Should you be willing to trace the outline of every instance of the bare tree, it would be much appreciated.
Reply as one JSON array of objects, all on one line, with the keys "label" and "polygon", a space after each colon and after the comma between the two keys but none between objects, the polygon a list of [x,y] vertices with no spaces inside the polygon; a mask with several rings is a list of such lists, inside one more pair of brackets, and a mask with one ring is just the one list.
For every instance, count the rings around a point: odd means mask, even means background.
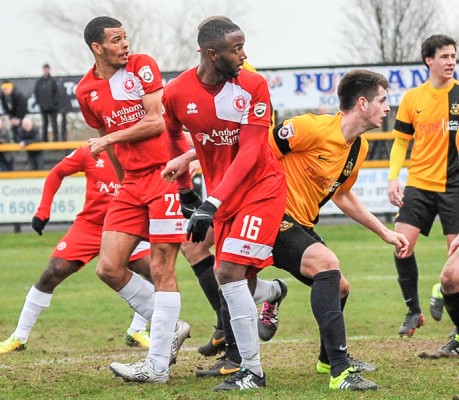
[{"label": "bare tree", "polygon": [[347,62],[358,63],[396,63],[420,61],[420,45],[425,38],[435,33],[446,33],[445,15],[441,13],[442,7],[441,1],[437,0],[349,0],[342,9],[343,15],[343,22],[340,28],[343,52],[342,56]]},{"label": "bare tree", "polygon": [[247,6],[227,0],[216,2],[205,0],[198,2],[191,0],[129,0],[100,0],[96,2],[92,0],[83,0],[68,2],[49,0],[34,10],[40,24],[54,27],[57,35],[49,40],[44,49],[33,49],[35,53],[39,51],[53,60],[54,69],[61,74],[82,74],[94,60],[83,39],[83,32],[85,24],[97,15],[108,15],[120,20],[127,31],[131,51],[145,53],[152,55],[163,71],[179,71],[197,64],[198,60],[196,38],[198,25],[201,20],[211,15],[226,15],[242,25]]}]

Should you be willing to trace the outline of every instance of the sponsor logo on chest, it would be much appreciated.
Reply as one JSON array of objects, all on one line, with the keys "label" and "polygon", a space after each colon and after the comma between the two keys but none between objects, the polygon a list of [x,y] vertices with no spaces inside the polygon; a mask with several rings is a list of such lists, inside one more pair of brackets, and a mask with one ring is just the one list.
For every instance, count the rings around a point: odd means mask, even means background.
[{"label": "sponsor logo on chest", "polygon": [[210,134],[201,132],[196,134],[195,136],[198,142],[200,142],[204,146],[210,143],[216,146],[228,145],[231,146],[237,142],[239,137],[239,128],[232,130],[227,128],[223,130],[218,130],[214,129]]}]

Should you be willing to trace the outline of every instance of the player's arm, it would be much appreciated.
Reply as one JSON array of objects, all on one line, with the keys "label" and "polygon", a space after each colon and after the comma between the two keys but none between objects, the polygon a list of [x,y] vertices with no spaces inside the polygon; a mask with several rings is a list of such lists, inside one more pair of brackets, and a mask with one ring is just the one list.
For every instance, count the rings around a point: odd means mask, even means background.
[{"label": "player's arm", "polygon": [[79,151],[76,150],[53,167],[45,180],[41,200],[38,208],[32,219],[32,228],[41,236],[44,229],[50,217],[52,203],[55,195],[59,189],[64,178],[74,174],[83,170],[83,162]]},{"label": "player's arm", "polygon": [[332,198],[333,201],[340,210],[349,217],[351,218],[376,234],[384,241],[395,246],[397,256],[402,258],[406,257],[408,249],[409,243],[405,236],[389,229],[374,215],[364,206],[355,193],[350,190],[339,190]]},{"label": "player's arm", "polygon": [[[194,149],[190,149],[190,150],[174,158],[167,163],[165,168],[161,171],[161,175],[163,179],[169,182],[173,182],[177,180],[180,176],[188,171],[191,174],[190,166],[189,168],[190,163],[197,160],[196,152]],[[182,185],[179,182],[179,186],[184,186]]]},{"label": "player's arm", "polygon": [[178,185],[179,193],[183,194],[190,191],[193,187],[189,170],[189,163],[197,158],[194,149],[190,149],[191,136],[185,137],[183,123],[177,116],[175,110],[175,105],[169,95],[167,86],[161,103],[164,105],[164,118],[166,129],[166,133],[169,139],[168,144],[169,153],[172,159],[167,163],[166,167],[161,174],[164,179],[171,182],[177,181]]},{"label": "player's arm", "polygon": [[238,190],[239,185],[246,177],[255,164],[265,139],[267,133],[268,127],[256,125],[242,125],[239,134],[239,148],[238,153],[225,173],[221,181],[217,187],[200,207],[192,214],[187,227],[187,239],[191,239],[194,242],[200,242],[204,240],[206,236],[208,228],[213,225],[213,219],[220,205],[231,195]]},{"label": "player's arm", "polygon": [[181,123],[175,119],[173,120],[166,115],[167,134],[169,135],[169,149],[170,155],[174,158],[167,163],[165,168],[162,170],[161,175],[164,180],[171,182],[177,181],[182,214],[185,218],[190,219],[193,213],[202,205],[202,201],[199,195],[193,190],[193,186],[189,169],[189,165],[191,161],[196,160],[196,153],[194,149],[190,149],[190,146],[183,132]]},{"label": "player's arm", "polygon": [[165,129],[165,125],[162,113],[162,105],[161,101],[163,90],[159,89],[151,93],[145,94],[142,98],[142,102],[146,115],[135,124],[127,128],[113,132],[109,135],[107,135],[105,130],[99,130],[99,134],[104,135],[98,138],[90,138],[88,142],[91,148],[91,153],[96,156],[113,144],[128,142],[136,142],[154,136],[161,134]]},{"label": "player's arm", "polygon": [[259,154],[268,132],[268,128],[260,125],[241,125],[239,136],[239,149],[236,156],[224,175],[220,183],[210,196],[215,198],[222,202],[238,189],[240,182],[244,180],[257,161]]},{"label": "player's arm", "polygon": [[403,205],[403,190],[398,179],[398,176],[406,157],[409,141],[400,137],[396,137],[394,141],[391,149],[390,158],[390,165],[388,181],[388,198],[391,203],[392,204],[399,207]]},{"label": "player's arm", "polygon": [[[119,182],[121,184],[124,177],[124,171],[121,165],[121,164],[115,154],[113,147],[109,147],[105,150],[111,162],[114,167],[116,175],[117,175]],[[98,131],[100,137],[104,136],[106,133],[104,129],[100,129],[96,130]]]}]

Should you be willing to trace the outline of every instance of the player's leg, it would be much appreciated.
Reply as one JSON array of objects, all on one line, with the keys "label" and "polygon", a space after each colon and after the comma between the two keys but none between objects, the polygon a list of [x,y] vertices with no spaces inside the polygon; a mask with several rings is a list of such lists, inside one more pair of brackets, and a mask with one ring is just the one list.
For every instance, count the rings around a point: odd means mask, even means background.
[{"label": "player's leg", "polygon": [[[284,198],[271,198],[264,202],[250,203],[241,206],[233,221],[214,219],[216,256],[217,260],[217,278],[231,318],[231,325],[237,347],[241,357],[240,370],[230,378],[214,388],[215,391],[256,388],[266,386],[266,375],[263,371],[261,363],[257,322],[257,308],[251,291],[249,287],[249,281],[256,277],[256,273],[266,266],[273,265],[272,250],[285,204]],[[250,385],[244,384],[250,381]]]},{"label": "player's leg", "polygon": [[100,279],[114,290],[138,313],[148,320],[150,320],[154,309],[154,293],[152,293],[151,288],[141,276],[129,270],[127,266],[130,255],[140,240],[138,236],[116,231],[104,231],[102,235],[102,240],[99,261],[96,268],[96,272]]},{"label": "player's leg", "polygon": [[256,304],[262,304],[261,310],[258,320],[258,326],[259,338],[264,341],[268,341],[272,339],[276,333],[279,325],[279,310],[281,303],[287,295],[288,291],[287,283],[280,279],[275,279],[272,281],[257,279],[256,286],[253,297]]},{"label": "player's leg", "polygon": [[[336,257],[325,245],[323,241],[314,230],[301,226],[292,218],[285,215],[273,249],[274,259],[276,266],[287,271],[304,284],[311,287],[311,305],[315,317],[318,323],[321,337],[321,350],[317,367],[319,373],[330,373],[334,365],[332,378],[336,379],[345,371],[350,372],[349,368],[353,365],[352,360],[348,358],[344,324],[344,319],[342,311],[346,302],[349,291],[349,286],[346,280],[342,278],[339,269],[339,263]],[[355,380],[354,384],[358,384],[364,388],[367,382],[374,384],[355,374],[357,370],[353,369],[352,377],[342,375],[341,380],[349,379]]]},{"label": "player's leg", "polygon": [[[447,189],[446,193],[437,194],[439,203],[438,210],[440,220],[446,240],[448,250],[450,249],[450,245],[456,237],[459,231],[459,192]],[[438,321],[441,319],[444,305],[443,290],[448,293],[451,293],[451,290],[446,290],[442,289],[444,285],[438,283],[433,286],[430,304],[430,312],[433,318]],[[450,271],[450,265],[449,260],[443,268],[442,274],[446,276],[445,281],[449,284],[447,286],[454,285],[455,280]]]},{"label": "player's leg", "polygon": [[395,231],[404,234],[409,242],[408,256],[405,258],[399,258],[395,255],[393,255],[398,276],[398,280],[404,300],[405,304],[408,308],[408,312],[404,321],[400,327],[399,332],[400,336],[412,336],[417,328],[423,326],[425,319],[420,306],[418,291],[418,280],[419,272],[414,250],[419,234],[428,236],[438,211],[439,200],[435,198],[435,193],[411,187],[406,187],[404,191],[404,200],[403,204],[400,208],[395,221]]},{"label": "player's leg", "polygon": [[311,307],[315,318],[319,326],[320,336],[330,364],[330,389],[336,389],[367,390],[376,389],[377,385],[359,375],[357,370],[352,366],[348,356],[344,320],[340,296],[340,287],[341,275],[339,267],[339,262],[335,254],[321,243],[314,243],[304,251],[301,267],[302,274],[313,278],[313,283],[311,287]]},{"label": "player's leg", "polygon": [[16,329],[8,339],[0,343],[0,353],[23,350],[27,347],[27,342],[33,328],[42,312],[49,307],[53,294],[55,288],[68,277],[79,270],[85,264],[79,260],[69,261],[64,259],[51,257],[47,267],[38,280],[31,288],[26,297],[25,302],[21,311]]},{"label": "player's leg", "polygon": [[216,315],[216,319],[215,330],[209,342],[199,347],[198,352],[206,357],[214,356],[225,349],[225,339],[221,317],[220,308],[221,310],[221,304],[218,284],[214,272],[215,256],[209,251],[214,243],[213,233],[214,234],[213,228],[209,228],[205,240],[199,243],[194,243],[190,241],[182,243],[181,248],[181,252],[190,264],[198,280],[200,286],[203,292]]},{"label": "player's leg", "polygon": [[459,336],[457,328],[459,325],[459,249],[457,249],[447,260],[441,272],[441,290],[444,297],[445,305],[445,309],[449,316],[455,327],[448,342],[433,353],[423,352],[419,354],[419,357],[424,358],[431,358],[454,357],[459,356]]},{"label": "player's leg", "polygon": [[[147,348],[150,346],[150,341],[149,330],[147,326],[149,321],[139,314],[135,312],[131,323],[124,336],[125,341],[128,346],[137,346]],[[151,260],[150,253],[150,243],[142,240],[131,255],[128,267],[130,270],[144,277],[147,281],[147,283],[151,283],[150,261]],[[154,293],[154,286],[151,284],[151,291]]]},{"label": "player's leg", "polygon": [[[69,276],[76,272],[99,254],[100,246],[101,231],[100,227],[85,223],[78,220],[70,227],[67,233],[63,236],[52,252],[48,265],[38,280],[28,293],[16,330],[8,339],[0,344],[0,353],[14,350],[24,348],[23,344],[28,340],[31,331],[40,315],[50,304],[54,289]],[[15,340],[16,336],[20,339]]]},{"label": "player's leg", "polygon": [[[146,381],[154,383],[165,383],[169,381],[169,365],[174,362],[174,358],[185,338],[189,336],[190,326],[182,321],[178,321],[181,305],[181,300],[175,272],[175,263],[181,244],[185,239],[185,221],[179,210],[180,205],[178,200],[177,187],[164,182],[161,178],[159,168],[133,183],[137,188],[136,192],[141,193],[143,206],[135,208],[141,211],[148,207],[148,213],[140,215],[139,219],[146,217],[146,224],[142,224],[139,235],[143,237],[148,237],[151,244],[151,253],[150,270],[155,289],[151,318],[149,355],[143,360],[132,364],[111,363],[110,368],[116,375],[130,381]],[[127,223],[130,229],[136,229],[137,225],[130,219]],[[107,223],[108,213],[105,223]]]},{"label": "player's leg", "polygon": [[[441,273],[441,290],[443,294],[445,309],[449,316],[455,327],[459,327],[459,250],[456,250],[448,259]],[[456,332],[448,343],[439,350],[440,351],[449,355],[459,356],[459,334]]]},{"label": "player's leg", "polygon": [[420,229],[408,224],[399,222],[395,224],[395,231],[404,234],[410,244],[410,251],[408,257],[404,258],[399,258],[394,253],[394,260],[398,276],[397,278],[404,300],[405,304],[408,308],[408,312],[404,321],[400,327],[399,334],[402,335],[412,336],[417,328],[420,328],[424,323],[425,319],[421,310],[418,292],[418,277],[419,273],[416,258],[414,252],[414,247],[420,232]]},{"label": "player's leg", "polygon": [[[251,380],[255,382],[255,387],[266,386],[265,377],[261,364],[257,324],[257,308],[251,294],[245,274],[247,269],[245,265],[238,264],[225,261],[221,261],[218,270],[218,279],[220,283],[222,294],[228,306],[229,314],[231,318],[231,326],[241,358],[240,371],[235,375],[236,379],[243,380],[244,376],[237,377],[237,374],[251,374]],[[229,390],[225,387],[231,383],[227,380],[213,390]]]}]

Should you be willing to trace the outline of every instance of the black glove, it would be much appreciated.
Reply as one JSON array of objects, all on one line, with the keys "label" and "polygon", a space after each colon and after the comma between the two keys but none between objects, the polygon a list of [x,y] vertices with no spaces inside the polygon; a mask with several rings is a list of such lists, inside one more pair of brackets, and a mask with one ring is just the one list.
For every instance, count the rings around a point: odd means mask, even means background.
[{"label": "black glove", "polygon": [[200,197],[192,190],[184,194],[179,194],[181,207],[181,211],[183,215],[186,219],[190,219],[193,213],[194,212],[202,205],[202,201]]},{"label": "black glove", "polygon": [[47,218],[43,220],[38,217],[34,216],[32,220],[32,228],[41,236],[42,236],[42,232],[44,229],[46,225],[49,220],[49,218]]},{"label": "black glove", "polygon": [[192,215],[188,223],[186,240],[190,239],[195,243],[204,241],[207,232],[210,226],[213,226],[213,219],[217,210],[217,209],[213,204],[206,200]]}]

